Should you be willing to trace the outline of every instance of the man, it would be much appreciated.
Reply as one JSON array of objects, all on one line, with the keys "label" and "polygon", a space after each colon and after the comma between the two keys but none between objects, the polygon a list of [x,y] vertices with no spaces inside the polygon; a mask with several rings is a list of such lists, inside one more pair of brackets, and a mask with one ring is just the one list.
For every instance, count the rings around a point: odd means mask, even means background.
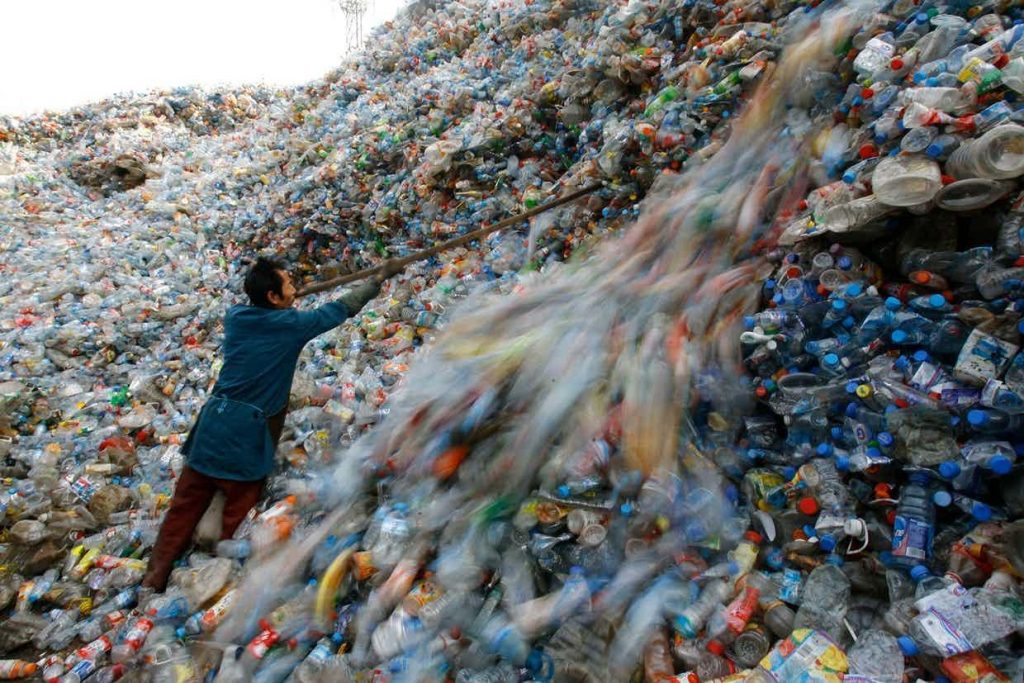
[{"label": "man", "polygon": [[145,590],[164,591],[173,564],[187,548],[197,526],[217,491],[224,492],[225,502],[222,518],[222,539],[231,538],[240,523],[259,500],[267,477],[273,469],[275,451],[284,423],[295,367],[303,346],[313,338],[337,326],[356,313],[378,293],[382,281],[401,270],[389,261],[378,276],[330,303],[307,312],[292,308],[297,291],[283,265],[261,257],[252,267],[243,285],[252,305],[231,306],[224,319],[223,366],[211,396],[204,406],[181,451],[187,459],[157,538],[142,585]]}]

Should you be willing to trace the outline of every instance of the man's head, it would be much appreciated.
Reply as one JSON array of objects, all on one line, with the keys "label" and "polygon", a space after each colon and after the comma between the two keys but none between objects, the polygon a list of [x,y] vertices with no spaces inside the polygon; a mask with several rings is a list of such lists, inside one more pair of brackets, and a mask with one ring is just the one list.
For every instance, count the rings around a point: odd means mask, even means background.
[{"label": "man's head", "polygon": [[291,307],[295,299],[296,291],[290,276],[281,263],[261,257],[254,264],[245,279],[244,290],[254,306],[269,308],[282,309]]}]

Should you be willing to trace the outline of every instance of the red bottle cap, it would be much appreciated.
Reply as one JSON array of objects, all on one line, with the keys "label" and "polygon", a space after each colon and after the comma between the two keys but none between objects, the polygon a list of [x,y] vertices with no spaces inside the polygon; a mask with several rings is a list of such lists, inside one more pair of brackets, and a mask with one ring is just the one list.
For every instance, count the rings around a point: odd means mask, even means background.
[{"label": "red bottle cap", "polygon": [[899,70],[904,67],[904,63],[902,59],[898,57],[891,59],[890,68],[894,70]]},{"label": "red bottle cap", "polygon": [[878,156],[878,151],[875,145],[871,143],[866,143],[860,147],[859,152],[859,157],[862,159],[866,159],[873,158]]},{"label": "red bottle cap", "polygon": [[725,649],[723,644],[716,640],[710,640],[707,645],[707,650],[718,656],[723,656]]},{"label": "red bottle cap", "polygon": [[763,537],[757,532],[753,530],[748,530],[744,535],[745,539],[755,544],[756,545],[760,545],[763,541]]},{"label": "red bottle cap", "polygon": [[804,515],[812,516],[818,513],[819,509],[817,501],[811,497],[802,497],[797,504],[797,509]]}]

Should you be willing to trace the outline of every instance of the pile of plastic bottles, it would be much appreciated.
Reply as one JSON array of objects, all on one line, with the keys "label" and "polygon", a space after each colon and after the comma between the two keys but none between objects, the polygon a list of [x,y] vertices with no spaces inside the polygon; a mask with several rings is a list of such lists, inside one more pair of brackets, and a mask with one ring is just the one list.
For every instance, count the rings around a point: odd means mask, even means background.
[{"label": "pile of plastic bottles", "polygon": [[[415,4],[339,71],[305,88],[207,93],[184,89],[22,120],[0,118],[0,272],[0,452],[4,490],[0,495],[0,677],[54,680],[379,681],[791,681],[1014,680],[1022,676],[1024,456],[1024,227],[1024,134],[1015,100],[1024,90],[1024,26],[1013,2],[665,2],[614,3],[521,1]],[[607,182],[600,194],[535,218],[528,234],[500,235],[409,269],[357,318],[304,351],[271,495],[229,541],[201,544],[174,574],[168,591],[139,603],[138,584],[181,465],[178,446],[216,376],[219,315],[238,298],[246,260],[259,250],[287,256],[307,278],[333,276],[492,222],[598,177]]]}]

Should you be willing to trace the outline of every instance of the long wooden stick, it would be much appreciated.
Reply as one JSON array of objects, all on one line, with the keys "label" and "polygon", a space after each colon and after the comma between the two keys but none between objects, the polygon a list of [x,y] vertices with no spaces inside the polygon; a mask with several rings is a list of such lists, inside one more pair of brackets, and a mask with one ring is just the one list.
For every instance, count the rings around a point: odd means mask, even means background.
[{"label": "long wooden stick", "polygon": [[[519,224],[532,217],[590,194],[604,186],[600,182],[587,186],[570,194],[498,222],[414,253],[391,261],[397,265],[402,266],[428,258],[442,252],[482,238],[493,232],[499,231]],[[370,277],[381,271],[382,266],[377,266],[307,286],[297,293],[296,297],[301,297],[335,288],[341,285]]]}]

